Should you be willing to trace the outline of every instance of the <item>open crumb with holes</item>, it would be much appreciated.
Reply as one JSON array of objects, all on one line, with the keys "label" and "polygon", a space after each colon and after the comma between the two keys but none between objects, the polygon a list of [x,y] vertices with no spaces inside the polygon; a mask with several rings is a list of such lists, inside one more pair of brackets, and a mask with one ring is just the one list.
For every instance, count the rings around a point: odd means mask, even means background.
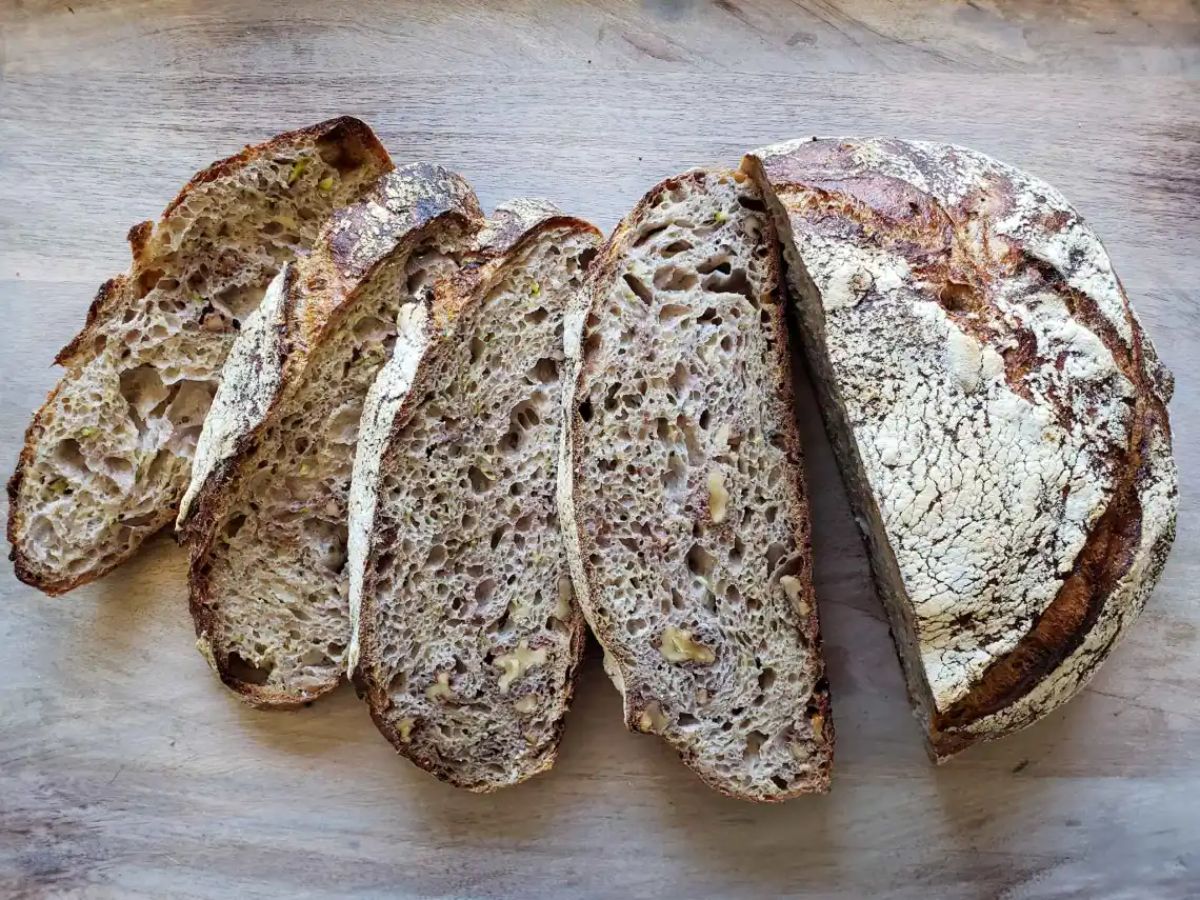
[{"label": "open crumb with holes", "polygon": [[554,502],[565,380],[563,334],[565,310],[581,291],[584,271],[601,238],[597,230],[538,201],[518,201],[501,207],[482,234],[482,251],[493,259],[440,287],[434,303],[406,307],[393,358],[375,383],[366,402],[351,495],[350,579],[352,617],[358,622],[351,663],[359,658],[355,676],[381,732],[409,759],[438,777],[469,790],[489,791],[524,780],[552,766],[587,629],[574,600]]},{"label": "open crumb with holes", "polygon": [[344,675],[350,633],[346,585],[347,501],[362,404],[369,387],[389,357],[396,338],[398,312],[405,303],[432,290],[436,280],[457,270],[483,220],[475,196],[464,180],[440,167],[415,163],[382,177],[363,201],[338,213],[319,237],[311,254],[282,276],[280,307],[263,312],[280,318],[276,327],[248,327],[231,355],[213,411],[205,425],[184,533],[191,553],[190,594],[199,647],[227,685],[250,702],[266,706],[293,706],[334,689]]},{"label": "open crumb with holes", "polygon": [[560,508],[577,594],[606,656],[606,667],[623,693],[627,727],[661,735],[708,784],[731,796],[771,802],[828,788],[833,739],[810,573],[809,525],[798,436],[791,406],[790,367],[774,230],[755,185],[740,172],[694,171],[665,181],[650,192],[619,226],[593,266],[573,342],[568,330],[568,351],[580,370],[568,413],[569,436],[560,470]]},{"label": "open crumb with holes", "polygon": [[55,360],[68,369],[32,422],[9,491],[9,534],[17,577],[47,593],[58,594],[98,578],[131,556],[148,537],[172,520],[185,487],[195,445],[215,390],[218,374],[242,322],[257,307],[272,276],[298,251],[309,247],[329,212],[354,200],[392,164],[368,126],[343,117],[276,137],[197,173],[156,223],[144,222],[129,231],[133,260],[130,271],[103,284],[89,311],[86,326]]}]

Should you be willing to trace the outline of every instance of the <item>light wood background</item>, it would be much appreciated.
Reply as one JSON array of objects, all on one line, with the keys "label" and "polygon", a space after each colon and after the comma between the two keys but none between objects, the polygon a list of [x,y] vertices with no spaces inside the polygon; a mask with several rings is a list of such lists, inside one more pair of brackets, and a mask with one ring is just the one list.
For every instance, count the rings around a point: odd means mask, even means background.
[{"label": "light wood background", "polygon": [[398,161],[424,157],[452,165],[473,181],[487,208],[512,195],[543,195],[608,229],[658,179],[695,163],[736,162],[743,148],[806,134],[880,134],[955,140],[1009,160],[1057,184],[1097,226],[1154,341],[1179,380],[1172,411],[1184,495],[1176,548],[1149,608],[1088,690],[1044,723],[936,769],[927,764],[866,563],[811,403],[801,403],[815,513],[818,589],[839,739],[833,793],[763,809],[706,790],[659,742],[621,729],[618,698],[593,659],[585,671],[556,770],[521,787],[484,798],[454,791],[395,757],[348,688],[300,713],[247,710],[218,684],[193,648],[181,552],[164,536],[113,577],[60,599],[46,599],[0,571],[0,896],[484,896],[1179,897],[1200,895],[1200,523],[1198,519],[1200,400],[1200,10],[1191,2],[828,2],[824,0],[646,0],[642,2],[350,2],[0,1],[0,466],[11,471],[28,416],[58,376],[48,362],[79,326],[96,285],[126,266],[125,228],[157,214],[192,171],[249,141],[339,113],[360,115],[376,128]]}]

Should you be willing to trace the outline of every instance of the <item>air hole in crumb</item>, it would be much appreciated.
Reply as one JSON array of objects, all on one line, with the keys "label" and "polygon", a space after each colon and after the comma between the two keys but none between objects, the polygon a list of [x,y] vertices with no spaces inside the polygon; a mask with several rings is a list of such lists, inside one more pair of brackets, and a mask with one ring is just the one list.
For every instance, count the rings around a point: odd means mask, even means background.
[{"label": "air hole in crumb", "polygon": [[681,397],[687,384],[690,374],[686,366],[682,362],[678,362],[668,382],[677,397]]},{"label": "air hole in crumb", "polygon": [[247,517],[242,513],[231,518],[224,526],[223,533],[226,539],[231,540],[236,537],[244,525]]},{"label": "air hole in crumb", "polygon": [[647,285],[640,278],[630,273],[623,275],[623,279],[632,292],[644,303],[648,305],[652,304],[652,293]]},{"label": "air hole in crumb", "polygon": [[532,369],[531,374],[534,380],[544,384],[548,384],[553,383],[558,380],[559,374],[558,362],[552,358],[547,357],[539,359]]},{"label": "air hole in crumb", "polygon": [[730,273],[732,269],[731,261],[733,257],[727,253],[723,253],[708,258],[696,267],[698,273],[702,275],[708,275],[716,271],[726,275]]},{"label": "air hole in crumb", "polygon": [[786,553],[786,546],[780,542],[773,542],[768,547],[766,557],[767,555],[768,568],[769,572],[773,572]]},{"label": "air hole in crumb", "polygon": [[695,272],[678,266],[670,265],[658,268],[652,281],[656,289],[670,291],[685,291],[690,290],[696,286],[699,280]]},{"label": "air hole in crumb", "polygon": [[486,492],[492,486],[493,482],[483,471],[476,466],[471,466],[468,470],[468,477],[473,491],[478,494]]},{"label": "air hole in crumb", "polygon": [[246,684],[262,685],[267,682],[273,669],[273,665],[257,666],[244,659],[240,654],[232,651],[227,658],[226,667],[230,676],[239,681]]},{"label": "air hole in crumb", "polygon": [[767,667],[760,672],[758,679],[759,690],[765,692],[771,689],[776,681],[776,673],[773,668]]},{"label": "air hole in crumb", "polygon": [[754,730],[747,735],[746,744],[745,757],[750,758],[754,758],[758,757],[762,746],[768,738],[768,735],[760,731]]},{"label": "air hole in crumb", "polygon": [[700,543],[693,543],[687,554],[687,564],[690,571],[694,574],[704,577],[709,576],[715,567],[716,559],[706,551]]}]

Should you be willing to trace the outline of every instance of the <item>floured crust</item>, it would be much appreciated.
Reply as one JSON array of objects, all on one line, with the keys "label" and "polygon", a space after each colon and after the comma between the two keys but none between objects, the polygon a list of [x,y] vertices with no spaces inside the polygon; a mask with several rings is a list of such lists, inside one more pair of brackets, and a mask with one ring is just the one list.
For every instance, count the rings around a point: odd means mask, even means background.
[{"label": "floured crust", "polygon": [[[337,172],[385,171],[392,166],[386,152],[365,123],[344,116],[279,136],[213,164],[192,178],[155,223],[142,221],[128,232],[132,261],[130,271],[103,284],[89,308],[84,328],[55,358],[67,371],[32,420],[15,473],[7,484],[10,503],[8,533],[17,577],[49,594],[60,594],[100,577],[132,555],[144,539],[172,520],[185,480],[191,448],[186,439],[173,434],[170,460],[156,471],[157,456],[143,445],[146,436],[125,434],[105,421],[78,426],[76,420],[124,416],[121,378],[130,375],[130,366],[163,370],[162,346],[131,363],[116,361],[114,346],[121,338],[130,343],[153,341],[155,336],[136,333],[141,317],[177,317],[186,341],[203,343],[211,332],[202,359],[192,346],[172,363],[187,374],[169,385],[202,413],[208,401],[201,388],[218,373],[209,360],[222,358],[232,329],[227,309],[216,310],[211,297],[181,314],[146,311],[151,300],[172,307],[190,304],[195,297],[179,287],[160,289],[159,282],[172,265],[186,270],[186,260],[178,260],[178,241],[188,228],[189,200],[200,206],[210,197],[222,195],[254,166],[315,151]],[[88,551],[88,565],[69,568],[36,552],[39,538],[30,531],[47,505],[43,495],[46,472],[64,471],[56,456],[64,448],[73,461],[56,481],[67,485],[52,502],[85,506],[42,524],[59,544],[70,542]],[[114,458],[133,469],[132,475],[117,469],[114,489],[97,501],[75,500],[75,475],[94,481],[114,474],[106,469]],[[319,191],[323,203],[346,192],[340,185]],[[97,402],[74,396],[81,384],[102,398]],[[214,269],[236,265],[234,252]],[[82,534],[80,519],[98,532]],[[258,208],[247,213],[269,219]],[[303,188],[317,195],[316,184]],[[95,522],[80,514],[89,509]]]},{"label": "floured crust", "polygon": [[1173,540],[1177,489],[1166,406],[1173,384],[1143,333],[1100,241],[1059,193],[1044,183],[976,152],[948,145],[886,140],[794,141],[754,152],[744,164],[773,198],[831,433],[860,516],[866,523],[877,580],[889,608],[901,657],[937,759],[1026,726],[1065,701],[1083,686],[1147,599]]},{"label": "floured crust", "polygon": [[[313,378],[310,369],[316,353],[356,311],[360,298],[383,268],[405,259],[421,241],[436,233],[471,233],[483,218],[476,199],[467,182],[439,166],[422,163],[400,167],[379,180],[360,202],[337,212],[320,234],[311,254],[296,261],[279,279],[283,299],[281,308],[267,309],[270,319],[243,333],[231,358],[234,368],[224,373],[219,401],[201,436],[209,466],[193,472],[187,520],[181,515],[182,535],[191,550],[191,608],[198,636],[223,683],[256,706],[287,707],[305,703],[333,689],[340,681],[338,668],[298,688],[249,681],[238,672],[246,667],[230,661],[238,652],[223,635],[221,605],[228,602],[214,590],[209,572],[221,553],[216,541],[223,522],[236,504],[246,502],[245,483],[254,476],[261,454],[260,442],[291,412],[298,395]],[[325,573],[312,572],[313,590],[324,588]]]},{"label": "floured crust", "polygon": [[[551,662],[564,673],[560,684],[551,696],[522,695],[532,706],[519,714],[549,717],[552,726],[529,756],[523,745],[512,748],[502,772],[487,768],[488,749],[509,726],[520,729],[520,722],[503,697],[491,697],[481,684],[472,705],[487,703],[488,728],[461,736],[461,747],[452,740],[428,737],[426,718],[434,719],[436,709],[398,719],[392,708],[389,668],[383,649],[395,639],[388,632],[379,599],[381,555],[394,553],[403,535],[392,521],[382,525],[379,504],[383,481],[405,451],[403,432],[445,357],[463,341],[477,337],[470,330],[483,301],[514,269],[527,249],[550,234],[559,238],[600,236],[589,223],[565,215],[546,201],[521,199],[501,205],[478,232],[474,262],[440,285],[430,303],[412,302],[401,311],[400,329],[393,355],[372,386],[364,408],[351,488],[349,556],[352,639],[347,664],[379,730],[401,754],[439,779],[476,792],[487,792],[528,779],[553,766],[586,640],[586,625],[577,606],[554,599],[551,603],[568,635],[563,658]],[[495,679],[491,666],[480,667],[468,661],[466,678]],[[431,686],[430,690],[448,692],[459,687],[460,674]]]},{"label": "floured crust", "polygon": [[[660,733],[693,771],[712,788],[731,797],[774,803],[805,793],[828,791],[834,734],[820,651],[820,634],[810,578],[808,506],[804,491],[799,437],[792,411],[790,368],[782,303],[777,301],[778,261],[768,220],[764,238],[771,302],[763,305],[776,341],[768,360],[775,392],[767,425],[784,451],[789,472],[773,489],[785,502],[794,548],[790,564],[775,572],[771,589],[778,589],[778,571],[792,570],[796,594],[793,626],[803,647],[806,682],[813,689],[799,702],[792,753],[811,767],[808,774],[788,784],[735,785],[733,778],[716,770],[672,722],[668,730],[654,692],[670,692],[632,653],[624,632],[628,623],[613,614],[614,597],[601,588],[600,569],[607,564],[595,539],[602,522],[589,519],[581,505],[587,455],[591,452],[584,439],[585,424],[579,408],[589,383],[604,374],[596,357],[587,362],[586,337],[596,331],[605,295],[624,270],[627,255],[638,242],[658,202],[679,189],[705,185],[709,178],[743,179],[740,174],[696,170],[661,182],[621,221],[590,267],[587,290],[566,322],[566,356],[574,369],[568,378],[577,386],[569,404],[560,454],[558,504],[576,594],[593,633],[605,649],[604,668],[623,695],[625,724],[630,730]],[[689,645],[690,634],[673,632],[683,654],[707,652]],[[712,487],[702,515],[712,518]],[[649,595],[644,603],[657,606],[658,599]],[[748,707],[754,698],[748,694],[743,700]]]}]

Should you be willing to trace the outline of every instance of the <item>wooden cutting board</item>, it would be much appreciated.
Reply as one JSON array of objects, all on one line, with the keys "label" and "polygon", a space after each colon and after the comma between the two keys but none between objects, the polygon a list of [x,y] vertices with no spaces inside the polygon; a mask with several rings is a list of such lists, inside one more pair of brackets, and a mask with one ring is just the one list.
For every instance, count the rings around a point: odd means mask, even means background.
[{"label": "wooden cutting board", "polygon": [[799,407],[814,502],[817,586],[839,739],[833,793],[763,809],[709,792],[657,741],[622,730],[617,696],[593,658],[585,670],[557,769],[521,787],[484,798],[454,791],[395,757],[349,689],[294,714],[247,710],[217,683],[193,647],[181,552],[165,536],[103,582],[50,600],[0,573],[0,895],[172,897],[290,895],[587,896],[1084,897],[1200,894],[1200,527],[1196,505],[1200,416],[1200,13],[1193,2],[946,3],[786,0],[440,3],[108,2],[0,2],[0,347],[0,465],[11,471],[29,415],[58,376],[48,362],[79,327],[96,286],[126,266],[125,229],[157,214],[194,170],[252,140],[343,112],[366,118],[398,159],[437,159],[469,177],[487,208],[512,195],[543,195],[609,229],[652,183],[688,165],[736,161],[744,148],[803,134],[888,134],[962,142],[1021,166],[1059,186],[1097,227],[1158,350],[1179,380],[1172,411],[1183,489],[1178,541],[1161,583],[1139,623],[1083,695],[1036,727],[935,770],[926,760],[858,537],[807,390]]}]

